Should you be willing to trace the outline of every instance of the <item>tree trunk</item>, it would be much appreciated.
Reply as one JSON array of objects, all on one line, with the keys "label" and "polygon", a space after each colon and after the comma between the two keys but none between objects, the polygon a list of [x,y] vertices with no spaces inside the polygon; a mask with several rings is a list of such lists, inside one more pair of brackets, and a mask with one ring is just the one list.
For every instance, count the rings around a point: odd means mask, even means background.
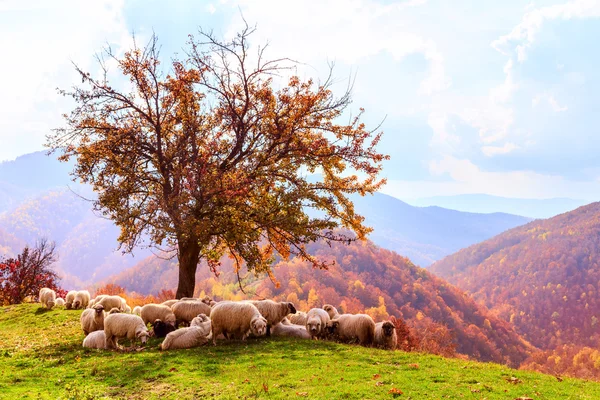
[{"label": "tree trunk", "polygon": [[179,275],[178,286],[176,294],[176,298],[179,299],[183,297],[193,297],[195,286],[195,275],[199,261],[200,247],[196,240],[180,240],[178,241],[179,255]]}]

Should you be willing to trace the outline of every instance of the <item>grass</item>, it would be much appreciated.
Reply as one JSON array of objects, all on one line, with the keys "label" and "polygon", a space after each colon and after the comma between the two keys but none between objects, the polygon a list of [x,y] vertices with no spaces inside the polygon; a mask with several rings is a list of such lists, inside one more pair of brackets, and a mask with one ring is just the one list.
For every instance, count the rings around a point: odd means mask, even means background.
[{"label": "grass", "polygon": [[[213,346],[167,352],[158,351],[159,340],[152,340],[142,351],[120,352],[85,349],[80,346],[84,336],[79,327],[79,311],[56,310],[44,311],[34,304],[0,307],[0,399],[201,399],[208,398],[231,399],[245,398],[282,399],[296,398],[325,399],[513,399],[521,397],[536,399],[600,399],[600,383],[566,378],[561,382],[552,376],[512,369],[496,364],[474,362],[422,354],[387,351],[333,343],[287,339],[256,339],[245,342],[223,342]],[[403,393],[392,393],[394,389]]]}]

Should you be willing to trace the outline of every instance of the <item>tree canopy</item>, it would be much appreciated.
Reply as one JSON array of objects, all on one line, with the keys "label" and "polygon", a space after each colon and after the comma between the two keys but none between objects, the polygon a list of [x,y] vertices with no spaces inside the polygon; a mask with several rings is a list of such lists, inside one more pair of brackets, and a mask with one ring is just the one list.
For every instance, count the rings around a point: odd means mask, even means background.
[{"label": "tree canopy", "polygon": [[[338,122],[351,102],[350,89],[337,98],[333,93],[331,76],[322,84],[292,76],[284,85],[272,79],[290,71],[294,64],[288,59],[266,60],[264,47],[252,52],[248,41],[254,30],[247,26],[230,41],[222,40],[200,29],[198,38],[190,35],[185,58],[172,60],[167,73],[162,69],[157,36],[153,36],[146,46],[135,45],[121,57],[108,48],[97,57],[103,73],[96,77],[76,66],[83,84],[59,92],[74,99],[76,106],[65,118],[67,124],[47,136],[47,147],[61,151],[60,160],[75,158],[74,176],[91,185],[98,194],[94,207],[121,227],[119,242],[130,252],[146,234],[154,245],[168,244],[176,248],[179,261],[179,284],[176,297],[191,296],[194,290],[196,269],[200,259],[205,259],[215,273],[224,254],[231,256],[237,273],[245,265],[249,271],[271,273],[270,267],[276,254],[285,259],[296,254],[319,268],[327,265],[308,253],[305,245],[316,240],[347,241],[364,238],[370,230],[356,213],[348,195],[374,193],[385,181],[378,176],[387,157],[375,149],[383,133],[368,130],[361,121],[362,109],[344,125]],[[128,81],[128,88],[118,89],[109,82],[108,66],[114,64]],[[354,234],[343,233],[338,227],[349,228]],[[313,173],[320,173],[320,179],[308,179]]]}]

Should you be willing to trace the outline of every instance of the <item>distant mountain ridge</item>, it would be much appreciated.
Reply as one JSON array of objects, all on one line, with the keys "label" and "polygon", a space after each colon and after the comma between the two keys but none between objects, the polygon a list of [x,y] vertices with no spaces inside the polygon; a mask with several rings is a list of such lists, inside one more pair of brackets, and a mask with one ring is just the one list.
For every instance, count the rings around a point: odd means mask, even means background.
[{"label": "distant mountain ridge", "polygon": [[504,319],[514,324],[518,332],[535,345],[544,349],[551,349],[566,344],[600,347],[600,201],[546,220],[537,220],[523,226],[512,229],[481,243],[468,247],[433,264],[429,270],[469,293],[481,304],[491,309]]},{"label": "distant mountain ridge", "polygon": [[537,219],[550,218],[559,214],[573,210],[579,207],[590,203],[590,201],[566,198],[532,199],[508,198],[483,194],[462,194],[464,195],[446,196],[439,196],[409,200],[407,202],[412,205],[421,207],[430,206],[437,206],[459,211],[479,213],[506,212],[510,214],[524,216]]}]

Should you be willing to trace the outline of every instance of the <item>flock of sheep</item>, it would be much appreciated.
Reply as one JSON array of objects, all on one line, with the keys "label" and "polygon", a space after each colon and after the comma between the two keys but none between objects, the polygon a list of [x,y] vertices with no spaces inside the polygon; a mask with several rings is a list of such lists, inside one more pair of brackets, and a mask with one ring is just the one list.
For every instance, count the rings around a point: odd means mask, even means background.
[{"label": "flock of sheep", "polygon": [[[85,336],[83,347],[106,349],[119,349],[118,339],[128,338],[132,347],[139,339],[143,345],[150,336],[165,338],[160,346],[161,350],[191,348],[203,345],[211,341],[216,345],[218,339],[245,339],[249,336],[284,336],[308,339],[325,339],[391,349],[395,349],[397,345],[396,329],[391,321],[375,323],[368,314],[340,314],[333,305],[325,305],[321,308],[313,308],[307,312],[297,311],[292,303],[268,300],[250,301],[226,301],[216,302],[209,297],[168,300],[160,304],[148,304],[131,309],[122,297],[113,295],[100,295],[92,300],[87,290],[68,292],[65,299],[58,298],[53,290],[44,287],[39,293],[39,301],[45,307],[64,306],[68,309],[85,309],[80,317],[81,327]],[[152,330],[148,331],[148,324],[152,325]]]}]

